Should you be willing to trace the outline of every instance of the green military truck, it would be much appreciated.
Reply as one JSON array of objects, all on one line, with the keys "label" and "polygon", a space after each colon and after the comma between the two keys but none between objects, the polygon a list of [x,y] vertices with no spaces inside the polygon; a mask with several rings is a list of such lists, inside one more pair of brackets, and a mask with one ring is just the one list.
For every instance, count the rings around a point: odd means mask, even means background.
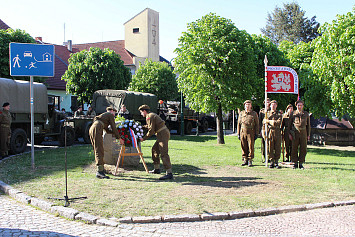
[{"label": "green military truck", "polygon": [[[160,117],[164,119],[167,126],[170,130],[175,130],[180,131],[181,118],[180,107],[180,102],[158,102],[158,99],[156,95],[148,93],[136,92],[121,90],[98,90],[93,95],[93,100],[92,105],[97,115],[98,114],[105,112],[106,107],[111,106],[119,111],[123,103],[130,113],[130,118],[140,122],[145,123],[145,119],[140,114],[138,110],[139,106],[146,104],[150,106],[152,112],[157,113]],[[199,114],[192,110],[185,107],[184,110],[184,121],[185,125],[184,128],[185,134],[191,134],[192,129],[196,127],[198,123],[200,127],[200,131],[204,132],[208,130],[209,127],[215,127],[215,122],[213,117],[201,113]]]},{"label": "green military truck", "polygon": [[[8,79],[4,78],[0,78],[0,103],[9,102],[12,119],[11,128],[12,132],[10,143],[10,152],[14,154],[20,153],[25,150],[27,143],[31,136],[31,122],[30,99],[30,83],[26,81]],[[39,144],[43,141],[45,137],[51,137],[59,141],[60,146],[63,146],[65,141],[65,134],[67,134],[66,139],[67,145],[72,145],[75,138],[75,132],[73,128],[66,125],[64,113],[63,114],[55,109],[55,97],[47,95],[47,88],[43,83],[33,83],[34,99],[34,143]]]}]

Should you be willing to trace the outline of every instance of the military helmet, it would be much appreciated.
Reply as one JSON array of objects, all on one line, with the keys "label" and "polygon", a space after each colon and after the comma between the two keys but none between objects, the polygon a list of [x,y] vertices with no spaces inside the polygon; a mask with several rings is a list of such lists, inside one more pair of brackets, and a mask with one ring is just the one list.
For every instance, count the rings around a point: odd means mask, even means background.
[{"label": "military helmet", "polygon": [[148,105],[144,104],[145,105],[141,105],[138,109],[139,110],[150,110],[150,107]]}]

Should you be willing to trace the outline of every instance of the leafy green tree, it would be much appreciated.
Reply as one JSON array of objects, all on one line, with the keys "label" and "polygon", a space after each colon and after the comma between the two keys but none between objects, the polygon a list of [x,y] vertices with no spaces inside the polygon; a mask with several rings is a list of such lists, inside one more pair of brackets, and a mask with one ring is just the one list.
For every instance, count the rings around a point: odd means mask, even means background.
[{"label": "leafy green tree", "polygon": [[[22,30],[18,29],[14,30],[10,28],[6,30],[0,30],[0,77],[18,79],[25,80],[29,80],[29,77],[12,77],[10,76],[9,51],[9,45],[11,42],[22,43],[35,43],[35,41],[29,34]],[[36,81],[42,81],[40,78],[36,77],[33,79]]]},{"label": "leafy green tree", "polygon": [[[253,40],[254,44],[253,48],[253,52],[256,58],[257,76],[258,77],[257,84],[253,89],[254,106],[264,107],[264,103],[265,95],[264,93],[265,89],[265,74],[264,59],[266,54],[268,61],[268,66],[289,66],[290,62],[286,59],[284,53],[278,49],[278,47],[268,38],[264,36],[259,35],[252,35]],[[278,101],[278,108],[283,109],[291,102],[292,98],[292,94],[285,94],[271,93],[267,95],[270,99]]]},{"label": "leafy green tree", "polygon": [[313,72],[311,66],[312,56],[314,51],[314,47],[311,42],[307,43],[302,42],[295,44],[290,41],[284,41],[279,44],[279,49],[285,53],[287,59],[290,61],[291,67],[297,71],[299,77],[300,91],[300,97],[305,101],[305,105],[308,110],[312,112],[315,117],[324,116],[329,114],[331,110],[330,109],[331,103],[328,91],[329,91],[329,86],[325,84],[318,80],[317,76]]},{"label": "leafy green tree", "polygon": [[217,144],[224,144],[222,120],[222,110],[226,111],[234,109],[238,106],[242,106],[243,101],[252,97],[252,89],[255,83],[256,77],[255,62],[251,45],[252,41],[251,36],[244,31],[240,31],[230,20],[211,13],[204,16],[200,19],[187,25],[187,31],[182,33],[182,35],[179,39],[179,46],[175,51],[177,55],[175,59],[175,67],[176,71],[179,75],[178,80],[178,87],[183,93],[187,102],[193,110],[204,112],[216,112],[217,116]]},{"label": "leafy green tree", "polygon": [[97,90],[104,89],[115,89],[119,90],[126,89],[130,82],[131,78],[131,74],[128,68],[124,66],[123,62],[120,58],[114,51],[107,48],[103,50],[99,48],[90,48],[88,51],[84,50],[74,54],[73,53],[69,59],[69,65],[67,70],[61,79],[67,82],[66,88],[68,92],[78,96],[79,100],[85,103],[91,103],[93,93]]},{"label": "leafy green tree", "polygon": [[294,3],[285,3],[283,7],[284,8],[276,7],[271,14],[269,12],[267,19],[267,23],[265,27],[261,29],[262,33],[266,36],[270,38],[273,43],[278,44],[283,40],[287,40],[291,41],[295,43],[303,42],[307,42],[311,41],[319,35],[317,31],[320,25],[316,20],[316,15],[309,19],[305,17],[305,13],[297,3],[293,2]]},{"label": "leafy green tree", "polygon": [[140,62],[140,66],[133,77],[131,82],[129,86],[129,90],[133,91],[151,93],[156,95],[160,99],[165,100],[175,100],[178,95],[178,89],[176,80],[176,76],[173,72],[171,68],[167,63],[163,62],[154,62],[150,59],[147,59],[142,66]]},{"label": "leafy green tree", "polygon": [[329,105],[329,109],[335,110],[337,116],[343,115],[347,113],[351,116],[355,116],[355,6],[352,11],[346,14],[337,16],[337,19],[330,24],[326,23],[321,28],[322,36],[317,38],[312,44],[314,45],[314,51],[311,66],[317,76],[318,82],[328,87],[329,88],[328,95],[331,100],[332,104]]}]

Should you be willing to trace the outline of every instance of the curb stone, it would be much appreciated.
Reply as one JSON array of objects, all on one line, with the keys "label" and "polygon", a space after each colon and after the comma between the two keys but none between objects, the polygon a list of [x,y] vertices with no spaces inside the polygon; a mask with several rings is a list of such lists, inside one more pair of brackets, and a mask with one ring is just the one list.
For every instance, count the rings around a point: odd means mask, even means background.
[{"label": "curb stone", "polygon": [[75,216],[75,220],[79,220],[83,221],[88,224],[95,224],[98,218],[98,217],[92,215],[87,213],[81,212]]},{"label": "curb stone", "polygon": [[121,222],[123,227],[128,223],[178,222],[199,221],[214,220],[237,219],[249,217],[272,215],[282,213],[296,212],[301,211],[338,206],[355,205],[355,200],[328,202],[317,203],[313,204],[295,205],[273,208],[259,209],[254,211],[252,210],[238,211],[226,213],[225,212],[211,213],[207,213],[199,215],[195,214],[175,215],[152,216],[130,217],[125,217],[121,218],[116,221],[105,219],[98,219],[100,218],[89,214],[81,212],[71,208],[60,206],[54,206],[54,204],[37,198],[31,197],[20,191],[1,181],[0,182],[0,190],[6,194],[23,203],[32,205],[56,215],[57,214],[65,218],[72,220],[81,220],[89,224],[94,224],[106,226],[117,227]]}]

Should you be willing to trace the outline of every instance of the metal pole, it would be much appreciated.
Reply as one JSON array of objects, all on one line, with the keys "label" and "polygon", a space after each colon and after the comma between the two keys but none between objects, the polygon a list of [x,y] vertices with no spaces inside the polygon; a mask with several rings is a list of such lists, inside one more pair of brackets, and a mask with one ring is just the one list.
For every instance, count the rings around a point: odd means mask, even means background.
[{"label": "metal pole", "polygon": [[[264,102],[265,106],[265,114],[264,118],[266,118],[267,114],[267,64],[268,62],[266,54],[265,57],[264,61],[265,67],[265,98]],[[267,168],[268,164],[268,134],[267,127],[265,124],[265,165]]]},{"label": "metal pole", "polygon": [[184,122],[183,107],[183,95],[181,90],[181,127],[180,125],[181,129],[180,134],[182,136],[184,136]]},{"label": "metal pole", "polygon": [[233,133],[235,133],[235,110],[233,110],[232,113],[233,116],[232,121],[232,125]]},{"label": "metal pole", "polygon": [[34,106],[33,83],[33,76],[30,76],[30,102],[31,120],[31,162],[32,170],[36,169],[35,168],[34,151]]}]

